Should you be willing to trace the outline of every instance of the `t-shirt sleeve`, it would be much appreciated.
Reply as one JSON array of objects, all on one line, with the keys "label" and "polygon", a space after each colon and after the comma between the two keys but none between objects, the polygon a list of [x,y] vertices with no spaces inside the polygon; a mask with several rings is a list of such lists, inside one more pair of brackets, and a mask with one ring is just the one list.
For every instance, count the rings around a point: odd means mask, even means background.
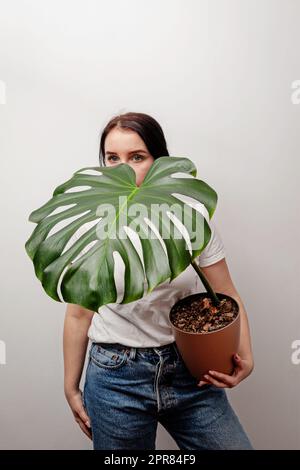
[{"label": "t-shirt sleeve", "polygon": [[211,230],[211,237],[209,242],[204,249],[200,255],[195,259],[200,267],[205,267],[213,264],[223,259],[226,255],[225,248],[222,239],[218,230],[215,223],[211,219],[207,221]]}]

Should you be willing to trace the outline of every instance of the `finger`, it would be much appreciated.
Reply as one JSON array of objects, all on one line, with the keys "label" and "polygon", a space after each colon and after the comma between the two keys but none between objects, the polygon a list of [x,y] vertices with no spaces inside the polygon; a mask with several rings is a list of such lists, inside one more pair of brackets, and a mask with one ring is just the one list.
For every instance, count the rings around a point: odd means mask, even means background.
[{"label": "finger", "polygon": [[87,436],[88,437],[92,440],[92,433],[90,429],[79,419],[78,421],[77,421],[81,429]]},{"label": "finger", "polygon": [[90,420],[89,417],[86,412],[84,406],[83,408],[83,405],[76,409],[76,411],[80,419],[87,427],[91,428]]},{"label": "finger", "polygon": [[209,382],[204,380],[202,380],[196,385],[200,387],[205,384],[209,384]]},{"label": "finger", "polygon": [[229,386],[234,386],[236,381],[237,373],[234,372],[234,376],[232,375],[225,374],[217,371],[209,371],[209,376],[211,376],[217,380],[226,384]]},{"label": "finger", "polygon": [[233,361],[235,365],[235,367],[239,367],[237,368],[243,367],[242,359],[241,358],[238,354],[234,354],[233,357]]},{"label": "finger", "polygon": [[228,387],[228,385],[227,384],[212,377],[207,375],[203,376],[208,380],[214,385],[218,387],[223,388]]},{"label": "finger", "polygon": [[210,371],[209,377],[212,377],[219,382],[224,383],[227,387],[231,388],[237,385],[238,381],[237,375],[232,376],[215,371]]}]

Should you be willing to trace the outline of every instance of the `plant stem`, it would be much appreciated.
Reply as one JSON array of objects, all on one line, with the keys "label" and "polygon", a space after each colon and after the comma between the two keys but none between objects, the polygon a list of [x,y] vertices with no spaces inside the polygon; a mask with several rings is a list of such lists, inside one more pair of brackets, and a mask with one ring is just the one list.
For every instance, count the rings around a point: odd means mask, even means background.
[{"label": "plant stem", "polygon": [[216,294],[210,285],[207,279],[202,271],[194,259],[191,263],[194,268],[199,276],[205,288],[211,297],[214,305],[217,306],[219,306],[220,302]]}]

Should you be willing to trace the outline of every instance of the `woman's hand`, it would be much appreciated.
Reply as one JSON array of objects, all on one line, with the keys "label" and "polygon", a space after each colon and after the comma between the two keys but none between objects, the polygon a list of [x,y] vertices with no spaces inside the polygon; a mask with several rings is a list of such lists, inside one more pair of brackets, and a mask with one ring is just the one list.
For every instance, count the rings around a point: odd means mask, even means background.
[{"label": "woman's hand", "polygon": [[82,393],[80,389],[69,392],[65,392],[65,395],[72,412],[74,416],[75,420],[79,425],[83,432],[92,440],[92,435],[90,421],[83,404],[82,397]]},{"label": "woman's hand", "polygon": [[200,387],[204,384],[212,384],[217,387],[224,388],[232,388],[239,384],[243,380],[250,375],[254,367],[253,357],[243,359],[237,354],[233,354],[234,372],[230,375],[215,371],[210,370],[208,374],[204,375],[205,380],[201,380],[198,385]]}]

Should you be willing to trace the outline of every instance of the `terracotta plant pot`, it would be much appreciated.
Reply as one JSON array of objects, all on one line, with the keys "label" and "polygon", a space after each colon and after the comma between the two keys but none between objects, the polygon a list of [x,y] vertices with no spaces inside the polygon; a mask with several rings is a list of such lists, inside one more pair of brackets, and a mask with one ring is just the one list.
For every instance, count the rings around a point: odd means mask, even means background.
[{"label": "terracotta plant pot", "polygon": [[185,364],[193,376],[199,380],[202,380],[204,374],[211,370],[222,372],[230,375],[233,371],[233,363],[232,356],[238,352],[240,337],[240,315],[239,306],[235,299],[227,295],[220,293],[216,293],[219,299],[229,299],[237,305],[238,313],[231,323],[222,328],[206,333],[200,333],[188,332],[178,329],[172,322],[172,313],[175,307],[184,303],[188,304],[192,300],[198,299],[202,297],[206,297],[210,298],[210,295],[206,292],[191,295],[181,299],[172,306],[169,317],[176,344],[179,350]]}]

